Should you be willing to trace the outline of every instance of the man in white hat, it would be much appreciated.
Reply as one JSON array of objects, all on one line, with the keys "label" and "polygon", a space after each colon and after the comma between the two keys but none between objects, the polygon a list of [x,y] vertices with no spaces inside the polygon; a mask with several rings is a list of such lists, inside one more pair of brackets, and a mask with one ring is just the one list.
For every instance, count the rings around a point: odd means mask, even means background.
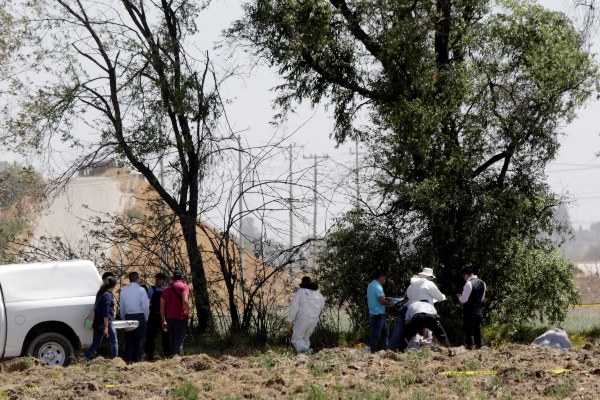
[{"label": "man in white hat", "polygon": [[424,268],[421,272],[411,278],[411,283],[407,290],[407,296],[410,301],[426,301],[432,305],[436,302],[445,300],[446,296],[440,292],[433,280],[435,276],[432,268]]}]

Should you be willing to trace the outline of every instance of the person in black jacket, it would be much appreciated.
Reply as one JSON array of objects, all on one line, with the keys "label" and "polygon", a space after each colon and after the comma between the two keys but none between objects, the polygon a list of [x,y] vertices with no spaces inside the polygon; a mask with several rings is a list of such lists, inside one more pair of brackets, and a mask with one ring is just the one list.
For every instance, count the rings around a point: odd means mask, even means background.
[{"label": "person in black jacket", "polygon": [[95,313],[92,327],[93,331],[93,344],[85,351],[84,355],[87,360],[92,359],[101,345],[104,338],[107,338],[110,344],[110,358],[116,358],[118,355],[118,339],[113,325],[114,313],[114,301],[113,292],[117,284],[116,279],[112,276],[108,276],[103,282],[96,296],[94,309]]},{"label": "person in black jacket", "polygon": [[465,267],[462,272],[462,276],[465,281],[462,293],[457,295],[459,300],[463,305],[463,325],[467,348],[472,349],[474,345],[477,348],[481,348],[482,344],[481,326],[483,305],[485,298],[486,284],[474,274],[474,270],[470,267]]},{"label": "person in black jacket", "polygon": [[163,354],[165,356],[170,355],[169,348],[168,332],[163,331],[160,310],[160,302],[163,291],[166,285],[166,275],[160,272],[155,275],[155,284],[148,288],[147,290],[150,303],[150,312],[147,327],[145,345],[146,361],[154,361],[155,357],[155,339],[157,334],[161,334]]}]

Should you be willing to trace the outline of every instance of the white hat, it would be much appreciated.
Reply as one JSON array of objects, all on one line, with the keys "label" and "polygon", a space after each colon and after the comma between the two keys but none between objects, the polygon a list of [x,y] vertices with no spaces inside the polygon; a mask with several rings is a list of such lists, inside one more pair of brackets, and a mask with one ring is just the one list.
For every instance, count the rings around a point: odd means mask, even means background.
[{"label": "white hat", "polygon": [[431,268],[423,268],[423,270],[419,273],[418,274],[419,277],[428,277],[435,278],[435,276],[433,273],[433,269]]}]

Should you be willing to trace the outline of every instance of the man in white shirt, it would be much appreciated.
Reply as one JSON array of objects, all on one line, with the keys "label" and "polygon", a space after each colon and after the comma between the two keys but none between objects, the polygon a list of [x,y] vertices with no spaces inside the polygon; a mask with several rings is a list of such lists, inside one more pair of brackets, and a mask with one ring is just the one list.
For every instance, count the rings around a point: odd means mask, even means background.
[{"label": "man in white shirt", "polygon": [[121,290],[119,298],[119,307],[120,315],[123,320],[135,320],[139,322],[139,326],[135,329],[126,333],[126,341],[124,358],[127,363],[142,361],[144,352],[143,344],[146,328],[146,322],[149,316],[149,300],[146,290],[139,285],[139,274],[136,272],[131,272],[128,276],[130,284]]},{"label": "man in white shirt", "polygon": [[436,302],[445,300],[446,296],[440,292],[433,280],[435,276],[432,268],[424,268],[418,275],[411,278],[411,283],[407,290],[407,296],[410,301],[426,301],[432,304]]},{"label": "man in white shirt", "polygon": [[469,349],[482,347],[482,338],[481,329],[483,305],[485,300],[485,295],[487,287],[485,283],[476,276],[472,267],[465,267],[462,272],[462,276],[465,281],[462,293],[457,295],[458,300],[463,306],[463,325],[466,342],[466,347]]},{"label": "man in white shirt", "polygon": [[[435,277],[432,268],[428,268],[426,267],[419,273],[411,278],[411,283],[407,290],[407,297],[410,302],[421,301],[425,301],[431,304],[445,300],[446,296],[441,292],[433,281]],[[403,334],[404,326],[404,318],[406,311],[405,306],[398,311],[394,328],[390,342],[390,349],[394,351],[398,349]],[[428,339],[432,338],[429,333]]]},{"label": "man in white shirt", "polygon": [[423,331],[424,328],[430,329],[439,342],[449,349],[450,345],[445,330],[441,324],[438,317],[437,311],[433,305],[425,301],[416,301],[408,305],[405,318],[405,327],[403,337],[400,343],[399,350],[404,351],[408,345],[408,341],[416,334]]}]

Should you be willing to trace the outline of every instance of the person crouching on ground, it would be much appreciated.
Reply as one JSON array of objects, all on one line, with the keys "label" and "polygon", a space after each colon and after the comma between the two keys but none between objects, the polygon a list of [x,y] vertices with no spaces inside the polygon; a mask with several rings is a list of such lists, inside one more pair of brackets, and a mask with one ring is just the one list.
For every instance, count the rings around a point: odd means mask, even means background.
[{"label": "person crouching on ground", "polygon": [[403,352],[406,348],[410,339],[425,328],[430,329],[437,340],[449,349],[449,354],[451,354],[450,349],[450,345],[445,330],[439,321],[439,317],[435,308],[432,304],[424,301],[418,301],[409,304],[406,311],[403,339],[401,340],[399,350]]},{"label": "person crouching on ground", "polygon": [[[416,301],[426,301],[431,304],[435,304],[437,302],[446,300],[446,296],[442,293],[434,282],[435,276],[432,268],[426,268],[411,278],[409,287],[407,289],[407,298],[409,299],[409,303]],[[404,317],[406,314],[406,309],[407,305],[400,309],[397,316],[391,339],[390,349],[394,351],[398,349],[399,344],[402,337],[404,326]],[[431,338],[431,331],[427,337]]]},{"label": "person crouching on ground", "polygon": [[387,276],[383,271],[376,271],[373,276],[373,281],[367,286],[367,298],[369,313],[369,319],[371,327],[370,346],[371,353],[377,352],[377,345],[379,337],[381,336],[382,348],[387,351],[388,347],[388,341],[389,331],[386,322],[386,307],[395,305],[386,299],[382,285],[385,283]]},{"label": "person crouching on ground", "polygon": [[106,337],[110,344],[110,358],[116,358],[118,354],[118,341],[115,330],[113,326],[114,312],[114,301],[113,292],[117,282],[113,276],[108,276],[103,282],[96,296],[94,312],[94,318],[92,326],[93,334],[93,340],[92,345],[88,348],[84,354],[86,359],[91,359],[101,345],[103,338]]},{"label": "person crouching on ground", "polygon": [[293,327],[292,337],[291,341],[298,353],[309,354],[313,351],[310,347],[310,337],[318,322],[320,314],[325,304],[325,299],[318,290],[317,284],[311,281],[310,277],[306,276],[301,280],[300,288],[295,294],[291,302],[290,310],[286,320],[289,329]]}]

